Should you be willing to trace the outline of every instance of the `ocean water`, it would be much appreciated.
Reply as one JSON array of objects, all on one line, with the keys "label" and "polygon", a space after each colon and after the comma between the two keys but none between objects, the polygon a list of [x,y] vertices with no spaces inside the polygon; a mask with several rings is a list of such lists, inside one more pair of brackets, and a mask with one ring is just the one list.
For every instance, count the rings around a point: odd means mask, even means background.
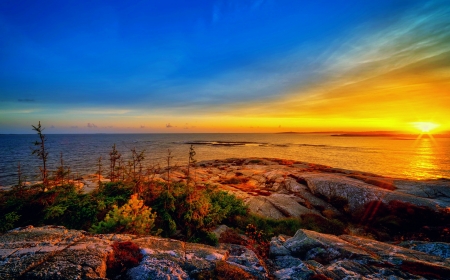
[{"label": "ocean water", "polygon": [[[91,174],[97,171],[98,157],[103,157],[103,170],[107,170],[109,165],[108,154],[114,143],[125,159],[131,158],[131,148],[136,148],[137,152],[145,150],[145,165],[155,165],[166,166],[167,151],[171,149],[172,165],[187,165],[190,144],[194,145],[197,161],[238,157],[261,157],[290,159],[348,169],[357,170],[395,177],[418,179],[441,178],[450,178],[450,138],[421,138],[365,137],[338,137],[327,134],[103,134],[63,135],[47,134],[47,143],[49,170],[56,170],[61,152],[66,166],[70,166],[72,172],[82,174]],[[17,183],[17,166],[20,161],[23,174],[29,182],[36,180],[41,162],[36,156],[31,154],[34,148],[33,142],[39,139],[35,133],[27,135],[0,135],[0,186],[7,186]]]}]

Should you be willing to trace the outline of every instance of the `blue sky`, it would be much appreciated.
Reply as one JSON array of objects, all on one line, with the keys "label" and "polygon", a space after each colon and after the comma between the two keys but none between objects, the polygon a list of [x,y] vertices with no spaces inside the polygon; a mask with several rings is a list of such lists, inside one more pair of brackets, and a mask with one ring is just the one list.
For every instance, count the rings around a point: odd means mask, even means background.
[{"label": "blue sky", "polygon": [[[366,47],[368,52],[381,56],[386,45],[380,34],[389,35],[395,44],[387,47],[389,52],[398,45],[406,50],[405,44],[429,42],[429,32],[421,30],[443,28],[443,34],[433,35],[444,51],[448,46],[448,4],[444,1],[263,1],[137,1],[130,3],[123,1],[14,1],[0,2],[0,133],[29,133],[31,125],[40,120],[50,133],[129,132],[188,132],[253,132],[255,127],[259,127],[261,132],[282,128],[299,130],[352,128],[339,124],[338,119],[353,118],[344,114],[335,116],[335,125],[328,127],[319,125],[317,102],[329,104],[339,93],[324,96],[315,103],[311,101],[317,89],[335,82],[345,84],[356,77],[350,70],[348,76],[336,78],[344,68],[332,68],[338,65],[348,65],[357,73],[372,71],[376,66],[357,68],[366,59],[360,49]],[[362,127],[374,128],[394,126],[408,118],[379,121],[362,116]],[[390,57],[390,68],[404,62],[404,57]],[[309,114],[295,115],[303,105],[313,107]],[[292,99],[298,106],[285,110],[280,102],[293,104]],[[413,60],[418,54],[409,50],[408,56]],[[418,24],[417,30],[407,30],[412,23]],[[433,64],[425,68],[427,72],[437,68]],[[311,126],[299,125],[310,119]],[[446,98],[437,103],[449,105]],[[432,53],[432,45],[423,50]],[[437,116],[419,116],[432,120]],[[310,100],[301,102],[302,97]]]}]

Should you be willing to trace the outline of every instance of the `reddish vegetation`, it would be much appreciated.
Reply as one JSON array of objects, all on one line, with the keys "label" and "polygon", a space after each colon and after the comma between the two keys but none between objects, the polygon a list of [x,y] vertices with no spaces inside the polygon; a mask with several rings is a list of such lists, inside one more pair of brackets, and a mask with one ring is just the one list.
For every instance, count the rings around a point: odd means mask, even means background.
[{"label": "reddish vegetation", "polygon": [[260,258],[264,259],[268,257],[269,253],[270,246],[270,242],[268,242],[267,237],[263,231],[262,230],[258,230],[256,226],[249,224],[246,229],[246,235],[249,239],[248,245],[247,247],[255,252]]},{"label": "reddish vegetation", "polygon": [[121,274],[128,269],[136,266],[139,264],[143,257],[138,246],[135,243],[128,241],[124,242],[114,242],[112,246],[113,252],[108,255],[107,262],[107,274],[108,278],[113,278],[113,277]]},{"label": "reddish vegetation", "polygon": [[237,233],[233,230],[232,229],[228,229],[220,235],[219,242],[221,243],[225,243],[241,245],[246,246],[248,243],[248,241],[243,238]]}]

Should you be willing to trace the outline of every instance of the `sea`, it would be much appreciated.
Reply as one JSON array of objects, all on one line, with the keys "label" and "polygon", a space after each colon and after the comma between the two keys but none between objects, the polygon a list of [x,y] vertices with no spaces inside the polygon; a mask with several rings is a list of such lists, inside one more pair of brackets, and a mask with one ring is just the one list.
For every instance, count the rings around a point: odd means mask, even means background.
[{"label": "sea", "polygon": [[[180,166],[188,163],[190,145],[193,145],[197,162],[216,159],[256,157],[289,159],[347,169],[368,172],[391,177],[417,179],[450,178],[450,138],[374,136],[347,137],[324,133],[289,134],[243,134],[63,134],[46,134],[46,147],[48,154],[48,170],[57,170],[62,155],[65,167],[70,167],[72,174],[86,175],[95,173],[98,169],[98,164],[100,156],[106,175],[109,164],[109,154],[114,144],[125,160],[131,158],[131,148],[144,155],[144,166],[166,166],[169,155],[172,164]],[[36,134],[7,135],[3,133],[0,137],[0,186],[10,186],[18,183],[18,166],[20,162],[22,175],[26,181],[38,181],[39,168],[42,164],[41,160],[32,153],[35,141],[40,140]]]}]

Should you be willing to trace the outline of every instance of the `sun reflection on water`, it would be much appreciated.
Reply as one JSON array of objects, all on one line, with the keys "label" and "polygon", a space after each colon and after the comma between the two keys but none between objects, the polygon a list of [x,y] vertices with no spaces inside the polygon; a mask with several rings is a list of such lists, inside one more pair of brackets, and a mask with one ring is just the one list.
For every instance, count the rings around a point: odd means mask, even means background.
[{"label": "sun reflection on water", "polygon": [[432,171],[438,167],[434,162],[437,144],[434,138],[430,134],[430,137],[419,137],[415,140],[414,145],[416,153],[413,156],[410,161],[409,170],[412,171],[407,172],[410,176],[418,179],[422,179],[426,178],[433,177]]}]

